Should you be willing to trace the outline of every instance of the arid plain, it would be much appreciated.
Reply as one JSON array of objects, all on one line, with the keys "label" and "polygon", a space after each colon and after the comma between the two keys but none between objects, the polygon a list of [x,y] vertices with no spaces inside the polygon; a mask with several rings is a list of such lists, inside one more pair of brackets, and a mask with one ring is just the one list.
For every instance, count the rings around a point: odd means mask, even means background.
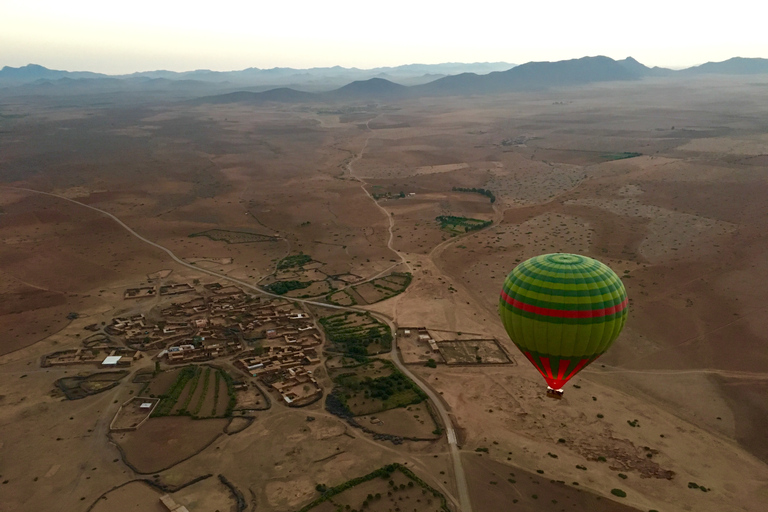
[{"label": "arid plain", "polygon": [[[0,510],[161,510],[161,487],[190,510],[298,511],[321,495],[320,485],[335,486],[392,463],[402,463],[457,510],[462,494],[448,440],[434,405],[437,439],[397,443],[377,438],[329,412],[323,399],[301,408],[288,407],[267,390],[272,406],[249,413],[248,420],[159,417],[141,439],[109,432],[119,407],[142,389],[131,377],[154,368],[156,352],[147,352],[116,387],[79,400],[67,400],[53,385],[57,379],[100,371],[92,365],[40,367],[45,354],[81,347],[87,326],[141,313],[149,317],[178,299],[172,296],[125,301],[125,289],[158,283],[232,284],[227,277],[258,287],[271,287],[276,279],[312,281],[311,292],[294,306],[318,319],[338,312],[306,301],[327,302],[329,292],[385,275],[412,275],[404,292],[378,302],[361,286],[348,294],[359,308],[396,327],[455,333],[451,339],[496,339],[511,362],[424,365],[432,356],[427,345],[401,345],[398,352],[421,385],[436,393],[452,421],[473,510],[759,511],[768,497],[768,313],[768,202],[768,78],[759,75],[745,78],[656,79],[507,95],[325,104],[217,104],[141,102],[129,105],[104,99],[10,98],[0,104]],[[495,310],[504,276],[520,261],[547,252],[576,252],[600,259],[622,276],[631,301],[627,327],[609,352],[569,383],[562,401],[547,399],[543,380],[508,339]],[[325,339],[313,374],[326,396],[333,388],[333,355]],[[399,503],[370,502],[370,510],[428,510],[406,487]],[[458,233],[437,218],[458,217],[493,222],[481,229]],[[287,256],[310,255],[312,263],[286,278],[278,268]],[[214,230],[261,235],[260,240],[232,243],[200,234]],[[346,493],[312,510],[332,511],[358,498]],[[389,410],[380,417],[418,430],[417,414],[399,419]],[[224,475],[224,479],[209,478],[172,490],[205,475]],[[495,198],[462,190],[489,189]],[[238,374],[230,359],[218,361]]]}]

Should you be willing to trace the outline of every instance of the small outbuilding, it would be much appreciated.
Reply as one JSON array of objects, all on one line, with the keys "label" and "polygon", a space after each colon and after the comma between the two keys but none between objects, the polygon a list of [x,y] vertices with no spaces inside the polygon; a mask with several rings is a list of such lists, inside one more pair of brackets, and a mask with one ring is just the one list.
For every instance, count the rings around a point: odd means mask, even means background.
[{"label": "small outbuilding", "polygon": [[118,365],[121,358],[121,356],[108,356],[102,361],[102,366],[107,367],[114,367]]}]

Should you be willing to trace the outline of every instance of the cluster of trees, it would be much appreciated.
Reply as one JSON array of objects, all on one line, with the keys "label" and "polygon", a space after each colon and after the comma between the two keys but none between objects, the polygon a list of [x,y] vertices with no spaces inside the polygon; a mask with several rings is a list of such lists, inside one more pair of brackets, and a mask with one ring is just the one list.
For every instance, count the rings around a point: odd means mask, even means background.
[{"label": "cluster of trees", "polygon": [[313,282],[304,282],[293,280],[289,281],[277,281],[264,287],[269,291],[276,294],[281,295],[293,290],[306,288],[310,286]]},{"label": "cluster of trees", "polygon": [[385,401],[395,394],[407,390],[412,390],[419,394],[423,393],[414,383],[403,374],[398,371],[394,371],[391,375],[374,379],[368,377],[361,382],[362,385],[365,389],[365,394],[366,398],[376,398]]},{"label": "cluster of trees", "polygon": [[227,417],[231,417],[237,402],[233,379],[229,373],[223,370],[219,369],[218,371],[219,373],[226,383],[228,396],[229,398],[227,407],[224,414]]},{"label": "cluster of trees", "polygon": [[453,230],[458,226],[463,227],[464,232],[468,232],[482,229],[492,224],[492,221],[482,221],[478,219],[473,219],[464,217],[452,216],[439,216],[435,218],[441,224],[441,228]]},{"label": "cluster of trees", "polygon": [[427,398],[425,393],[411,380],[393,366],[391,362],[376,359],[373,364],[379,363],[391,373],[385,376],[374,378],[367,376],[363,378],[358,378],[358,373],[352,372],[342,374],[335,377],[334,381],[339,387],[338,399],[346,406],[346,399],[351,397],[353,393],[364,392],[366,398],[373,398],[385,401],[393,396],[406,391],[412,392],[402,396],[403,403],[393,404],[397,406],[402,406],[419,403]]},{"label": "cluster of trees", "polygon": [[457,187],[453,187],[452,190],[454,191],[475,193],[483,195],[489,198],[491,204],[495,203],[496,197],[491,190],[486,189],[482,188],[473,188]]},{"label": "cluster of trees", "polygon": [[284,258],[278,263],[277,268],[280,270],[295,267],[300,267],[312,260],[311,256],[304,254],[301,251],[299,254],[295,255],[288,256]]},{"label": "cluster of trees", "polygon": [[[373,343],[378,343],[385,352],[390,349],[392,341],[392,334],[389,328],[369,315],[358,313],[342,313],[342,314],[321,318],[320,322],[326,332],[329,340],[341,346],[346,354],[357,359],[368,355],[368,346]],[[365,324],[355,324],[349,319],[349,315],[367,316]]]},{"label": "cluster of trees", "polygon": [[[329,488],[323,484],[317,484],[316,489],[322,495],[299,510],[298,512],[307,512],[313,508],[341,493],[351,488],[379,477],[385,480],[389,480],[393,472],[399,471],[412,481],[408,484],[415,483],[441,501],[441,511],[450,512],[445,498],[441,493],[431,487],[407,468],[397,463],[393,463],[378,469],[364,476],[352,479],[337,486]],[[370,494],[366,501],[371,501],[378,498]]]}]

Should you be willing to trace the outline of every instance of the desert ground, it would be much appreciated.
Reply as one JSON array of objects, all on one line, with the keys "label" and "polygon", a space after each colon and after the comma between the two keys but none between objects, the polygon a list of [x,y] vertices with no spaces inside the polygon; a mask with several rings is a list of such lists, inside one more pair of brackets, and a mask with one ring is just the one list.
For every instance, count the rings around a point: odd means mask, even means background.
[{"label": "desert ground", "polygon": [[[768,495],[768,314],[768,206],[767,76],[739,78],[663,78],[507,95],[328,104],[193,104],[147,99],[128,106],[111,98],[0,97],[0,510],[115,510],[165,510],[158,500],[167,493],[191,511],[298,511],[323,495],[320,488],[338,486],[396,461],[445,498],[448,510],[762,511]],[[370,312],[387,326],[434,329],[450,354],[428,367],[429,347],[411,340],[401,350],[408,370],[450,416],[450,432],[439,416],[424,422],[425,404],[364,416],[372,431],[399,430],[437,439],[396,443],[364,431],[325,409],[325,399],[295,409],[276,399],[245,418],[152,418],[135,432],[109,432],[116,410],[144,388],[133,376],[155,369],[157,352],[146,353],[115,388],[70,401],[53,384],[59,379],[98,373],[97,365],[40,367],[45,354],[79,347],[89,333],[119,316],[152,315],[178,299],[158,296],[126,301],[124,290],[153,283],[223,283],[229,278],[259,288],[282,282],[312,283],[286,294],[316,319],[349,307]],[[548,252],[574,252],[600,259],[621,275],[631,301],[627,326],[610,351],[571,381],[562,400],[547,399],[542,378],[508,339],[497,314],[498,292],[507,273],[524,259]],[[323,339],[321,364],[312,372],[327,397],[345,364],[334,345]],[[387,493],[386,483],[371,481],[316,506],[317,511],[360,502],[369,488]],[[469,340],[486,340],[477,364],[467,354]],[[257,386],[255,379],[221,359],[232,374]],[[405,491],[401,499],[419,510],[417,491]],[[286,257],[306,257],[305,266],[285,267]],[[375,357],[401,359],[396,338],[393,351]],[[489,189],[495,198],[463,189]],[[383,511],[389,497],[370,508]]]}]

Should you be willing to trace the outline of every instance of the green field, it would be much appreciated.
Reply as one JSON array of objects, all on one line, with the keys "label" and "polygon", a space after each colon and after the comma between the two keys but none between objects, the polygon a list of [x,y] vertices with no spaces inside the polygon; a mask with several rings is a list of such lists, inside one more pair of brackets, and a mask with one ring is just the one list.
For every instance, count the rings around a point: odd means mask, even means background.
[{"label": "green field", "polygon": [[456,234],[461,234],[482,229],[492,224],[492,221],[485,221],[478,219],[454,216],[439,216],[435,218],[440,224],[441,229]]},{"label": "green field", "polygon": [[427,398],[425,393],[412,381],[396,368],[390,361],[376,359],[360,365],[338,369],[332,372],[332,380],[335,385],[333,393],[353,416],[357,416],[377,413],[398,407],[403,407],[422,402]]},{"label": "green field", "polygon": [[266,290],[279,295],[282,295],[290,291],[307,288],[313,284],[313,282],[302,282],[300,281],[292,280],[290,281],[277,281],[268,285],[264,287]]},{"label": "green field", "polygon": [[466,192],[479,194],[485,196],[489,198],[491,204],[495,203],[496,198],[492,191],[482,188],[473,188],[457,187],[453,187],[452,191]]},{"label": "green field", "polygon": [[254,233],[238,231],[234,231],[218,229],[213,229],[202,232],[190,234],[189,237],[206,237],[214,241],[223,241],[230,244],[278,241],[277,237]]},{"label": "green field", "polygon": [[[200,366],[190,365],[180,369],[174,380],[157,397],[161,400],[152,413],[152,417],[172,416],[190,416],[194,418],[230,417],[236,403],[235,393],[231,376],[223,370],[209,366]],[[151,381],[142,389],[142,394],[153,387]],[[159,373],[155,378],[161,377]]]},{"label": "green field", "polygon": [[300,268],[307,263],[311,262],[312,260],[311,256],[301,253],[298,254],[287,256],[280,261],[277,266],[278,270],[282,270],[295,267]]},{"label": "green field", "polygon": [[328,487],[324,484],[317,484],[316,489],[319,494],[317,498],[302,508],[297,512],[308,512],[312,510],[319,512],[347,512],[367,510],[373,512],[384,512],[405,509],[406,505],[420,512],[449,512],[445,496],[430,486],[409,469],[397,463],[382,467],[364,476],[355,478],[333,487]]},{"label": "green field", "polygon": [[601,155],[602,159],[610,161],[626,159],[642,156],[642,153],[632,152],[622,152],[620,153],[609,153]]},{"label": "green field", "polygon": [[325,317],[320,319],[320,323],[323,327],[329,340],[335,345],[336,349],[352,357],[363,358],[368,355],[387,352],[391,349],[392,333],[387,325],[380,322],[367,313],[349,312]]}]

